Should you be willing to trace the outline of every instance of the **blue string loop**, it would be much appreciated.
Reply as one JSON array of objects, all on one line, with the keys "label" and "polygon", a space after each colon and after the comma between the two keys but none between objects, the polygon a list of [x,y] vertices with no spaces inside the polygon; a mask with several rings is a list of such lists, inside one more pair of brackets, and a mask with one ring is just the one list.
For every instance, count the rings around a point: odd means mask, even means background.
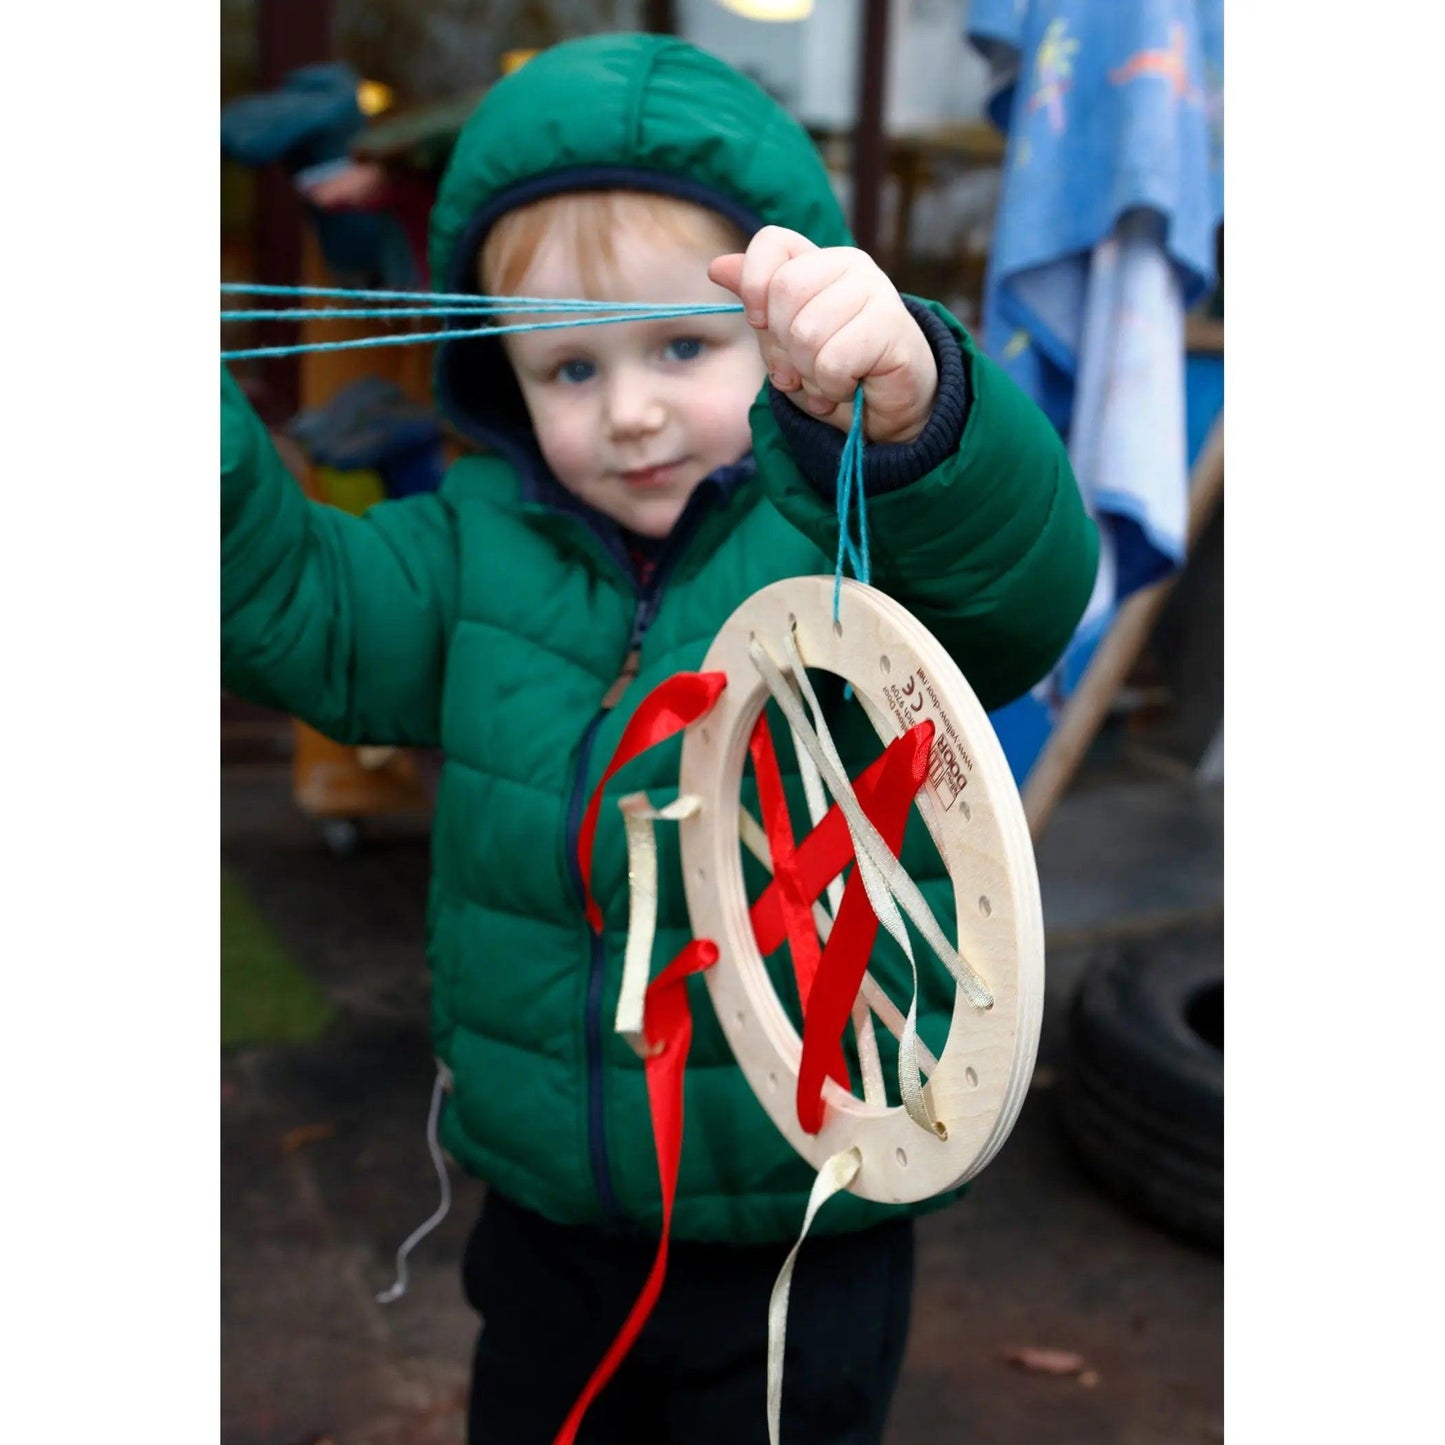
[{"label": "blue string loop", "polygon": [[424,332],[332,342],[316,342],[291,345],[241,349],[221,352],[221,360],[231,360],[290,355],[302,353],[362,349],[511,334],[630,321],[666,320],[691,316],[708,315],[741,310],[741,306],[689,306],[664,308],[644,312],[630,312],[624,315],[586,316],[573,320],[525,323],[437,332]]},{"label": "blue string loop", "polygon": [[309,318],[318,320],[363,319],[389,316],[432,315],[440,319],[448,315],[565,314],[570,319],[519,323],[436,332],[420,332],[328,342],[313,341],[288,345],[234,349],[220,352],[223,361],[402,345],[622,322],[664,320],[742,312],[742,305],[727,303],[666,306],[650,303],[516,297],[461,297],[423,293],[347,290],[339,288],[265,286],[251,283],[225,283],[221,289],[229,293],[411,301],[424,298],[440,304],[408,310],[302,308],[290,311],[222,311],[222,321]]},{"label": "blue string loop", "polygon": [[[374,290],[247,283],[221,283],[221,293],[261,296],[428,303],[414,308],[374,309],[310,308],[221,312],[222,321],[291,319],[376,319],[388,317],[565,313],[570,319],[516,323],[506,325],[222,351],[222,361],[443,341],[631,321],[665,320],[741,312],[740,304],[710,304],[659,306],[649,303]],[[841,457],[836,489],[839,533],[833,604],[834,622],[839,622],[842,575],[846,563],[858,581],[869,585],[871,570],[864,484],[864,400],[861,386],[855,391],[851,423]],[[856,541],[852,528],[852,513],[857,506]]]},{"label": "blue string loop", "polygon": [[[402,301],[424,303],[431,307],[447,310],[553,308],[574,311],[656,310],[654,303],[529,297],[525,296],[485,296],[472,293],[441,293],[261,284],[257,283],[220,283],[222,294],[286,297],[305,297],[354,301]],[[725,306],[721,309],[742,310],[739,306]]]},{"label": "blue string loop", "polygon": [[[279,309],[250,308],[220,311],[221,322],[247,322],[277,320],[323,321],[385,319],[400,317],[431,317],[439,320],[451,316],[484,317],[495,315],[566,315],[580,313],[575,302],[530,302],[509,299],[505,302],[473,306],[440,305],[369,308],[336,308],[315,306]],[[622,320],[636,319],[637,307],[622,310],[618,307],[593,304],[582,315],[599,311],[618,312],[614,319]],[[645,309],[652,312],[659,308],[652,306]]]},{"label": "blue string loop", "polygon": [[[855,392],[851,424],[840,460],[836,491],[839,537],[835,571],[833,613],[835,624],[839,621],[841,585],[845,560],[858,582],[870,584],[871,571],[864,483],[864,396],[860,386]],[[851,533],[851,515],[855,501],[857,512],[857,541]]]}]

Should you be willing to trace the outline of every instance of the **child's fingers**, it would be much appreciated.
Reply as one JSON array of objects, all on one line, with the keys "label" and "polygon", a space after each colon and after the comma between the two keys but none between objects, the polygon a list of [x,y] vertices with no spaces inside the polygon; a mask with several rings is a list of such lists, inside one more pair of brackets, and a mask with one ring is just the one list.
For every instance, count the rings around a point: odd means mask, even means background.
[{"label": "child's fingers", "polygon": [[814,358],[812,378],[820,391],[840,402],[850,401],[859,384],[874,379],[896,368],[899,359],[894,356],[895,330],[885,309],[873,303],[864,307],[827,340]]},{"label": "child's fingers", "polygon": [[785,264],[795,258],[818,252],[818,248],[800,234],[778,226],[766,226],[755,235],[745,252],[737,292],[743,302],[747,321],[756,328],[771,327],[771,289],[774,276]]},{"label": "child's fingers", "polygon": [[770,379],[775,387],[784,391],[794,391],[801,385],[801,375],[788,354],[776,337],[764,330],[757,337],[762,357]]},{"label": "child's fingers", "polygon": [[841,308],[856,308],[866,289],[856,261],[857,252],[842,248],[830,248],[799,255],[783,263],[772,276],[767,295],[767,327],[805,364],[834,328],[848,318]]},{"label": "child's fingers", "polygon": [[810,385],[823,396],[837,399],[843,412],[861,383],[867,400],[867,434],[870,440],[907,441],[919,433],[931,410],[937,385],[936,364],[920,331],[916,342],[896,324],[892,305],[873,303],[833,335],[816,356]]},{"label": "child's fingers", "polygon": [[[857,378],[867,374],[873,358],[860,352],[858,343],[881,331],[876,318],[876,290],[868,276],[851,267],[814,291],[790,319],[782,338],[789,354],[806,380],[813,382],[820,392],[838,402],[851,398]],[[847,333],[851,344],[840,348],[834,343],[841,333]],[[825,352],[831,361],[825,371],[819,364]]]},{"label": "child's fingers", "polygon": [[785,361],[768,366],[769,379],[777,390],[789,393],[798,391],[804,383],[799,372]]},{"label": "child's fingers", "polygon": [[818,392],[813,384],[805,381],[795,390],[789,393],[789,399],[801,409],[820,420],[827,421],[847,431],[851,418],[851,404],[840,404]]}]

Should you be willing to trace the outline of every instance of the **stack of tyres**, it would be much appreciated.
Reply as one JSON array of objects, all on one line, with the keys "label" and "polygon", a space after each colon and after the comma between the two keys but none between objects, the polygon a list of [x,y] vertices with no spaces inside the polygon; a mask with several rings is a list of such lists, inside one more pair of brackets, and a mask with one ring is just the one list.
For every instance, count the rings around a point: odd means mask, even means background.
[{"label": "stack of tyres", "polygon": [[1069,1019],[1069,1049],[1059,1095],[1062,1123],[1086,1172],[1115,1200],[1182,1239],[1217,1251],[1223,1245],[1223,959],[1219,938],[1185,938],[1112,948],[1092,961],[1074,998]]}]

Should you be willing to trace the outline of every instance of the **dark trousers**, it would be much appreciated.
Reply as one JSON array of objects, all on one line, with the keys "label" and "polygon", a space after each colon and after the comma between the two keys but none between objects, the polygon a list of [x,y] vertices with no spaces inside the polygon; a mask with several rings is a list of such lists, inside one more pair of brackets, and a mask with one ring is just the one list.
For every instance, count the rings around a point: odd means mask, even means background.
[{"label": "dark trousers", "polygon": [[[492,1193],[488,1195],[466,1251],[462,1274],[467,1298],[484,1320],[474,1356],[468,1445],[548,1445],[627,1316],[652,1264],[656,1243],[554,1224]],[[766,1441],[767,1310],[771,1292],[789,1245],[733,1246],[673,1241],[662,1295],[632,1350],[589,1409],[576,1440],[581,1445],[744,1445]],[[900,1370],[909,1322],[913,1273],[912,1221],[896,1220],[847,1236],[807,1238],[799,1253],[790,1294],[782,1404],[782,1436],[787,1445],[878,1445]]]}]

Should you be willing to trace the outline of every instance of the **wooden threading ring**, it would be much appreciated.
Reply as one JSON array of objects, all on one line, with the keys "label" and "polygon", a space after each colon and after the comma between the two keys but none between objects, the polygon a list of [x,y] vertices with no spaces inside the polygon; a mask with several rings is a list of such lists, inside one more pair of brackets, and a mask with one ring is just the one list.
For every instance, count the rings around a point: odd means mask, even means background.
[{"label": "wooden threading ring", "polygon": [[[845,579],[835,625],[832,577],[799,577],[776,582],[752,595],[731,615],[710,646],[701,670],[726,674],[727,684],[711,711],[684,735],[678,790],[701,798],[699,812],[678,824],[686,894],[694,936],[716,942],[720,958],[705,974],[712,1002],[736,1059],[758,1100],[790,1143],[816,1170],[841,1150],[857,1146],[863,1162],[849,1189],[866,1199],[895,1203],[919,1201],[958,1186],[977,1174],[997,1152],[1015,1123],[1032,1075],[1042,1014],[1044,934],[1034,853],[1015,781],[984,710],[945,648],[904,607],[876,589]],[[885,744],[926,718],[936,726],[929,774],[915,800],[955,888],[958,952],[987,985],[995,1003],[981,1011],[958,990],[946,1045],[923,1091],[947,1137],[925,1133],[900,1106],[869,1105],[830,1080],[824,1085],[825,1121],[816,1135],[803,1131],[794,1106],[802,1044],[774,991],[752,930],[739,850],[740,787],[751,731],[770,694],[748,651],[754,635],[781,659],[781,640],[791,627],[805,665],[845,678]],[[920,971],[944,967],[925,944],[915,949]]]}]

